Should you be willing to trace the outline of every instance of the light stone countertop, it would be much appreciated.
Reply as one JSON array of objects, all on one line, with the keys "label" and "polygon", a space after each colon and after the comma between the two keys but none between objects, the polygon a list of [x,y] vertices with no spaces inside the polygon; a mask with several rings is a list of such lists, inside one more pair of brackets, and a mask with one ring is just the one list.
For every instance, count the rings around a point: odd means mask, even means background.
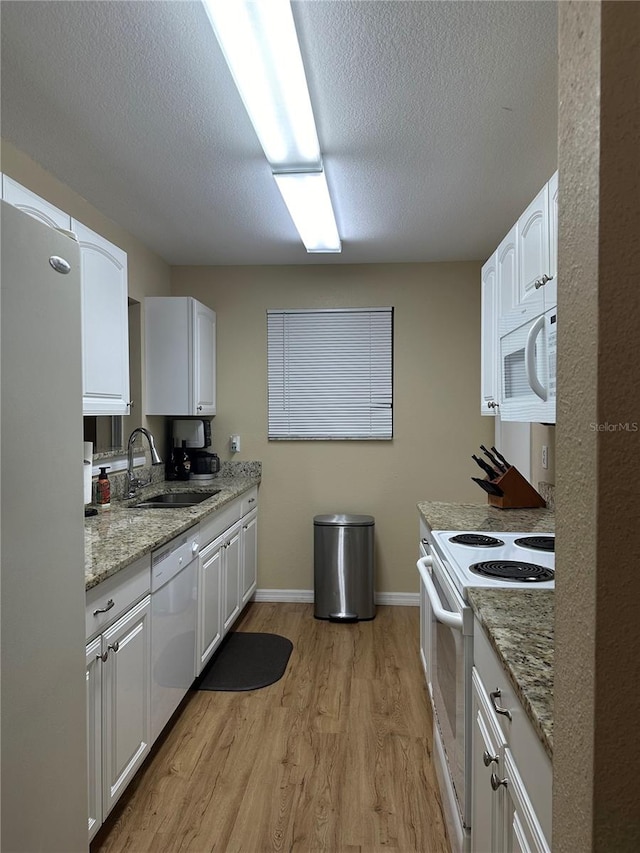
[{"label": "light stone countertop", "polygon": [[[237,476],[217,476],[211,481],[175,481],[157,482],[140,490],[136,498],[129,501],[111,501],[111,509],[100,512],[97,516],[85,518],[84,532],[85,546],[85,590],[90,589],[115,574],[123,568],[201,521],[259,483],[261,478],[259,472],[248,471]],[[127,506],[162,491],[178,492],[183,491],[209,491],[220,488],[220,493],[195,506],[187,508],[133,509]]]},{"label": "light stone countertop", "polygon": [[543,533],[555,533],[555,512],[549,509],[501,509],[490,506],[486,503],[482,505],[426,501],[418,503],[418,510],[431,530],[454,530],[463,532],[476,531]]},{"label": "light stone countertop", "polygon": [[554,590],[537,590],[533,591],[473,588],[468,593],[470,603],[537,733],[549,757],[553,758],[553,688],[554,666]]}]

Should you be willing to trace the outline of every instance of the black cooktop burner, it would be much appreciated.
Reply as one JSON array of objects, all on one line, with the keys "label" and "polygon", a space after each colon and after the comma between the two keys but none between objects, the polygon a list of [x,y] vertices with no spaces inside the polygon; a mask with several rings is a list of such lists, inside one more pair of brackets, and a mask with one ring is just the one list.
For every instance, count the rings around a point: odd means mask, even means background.
[{"label": "black cooktop burner", "polygon": [[552,536],[530,536],[515,539],[513,544],[526,548],[548,552],[554,552],[555,548],[555,538]]},{"label": "black cooktop burner", "polygon": [[454,543],[476,547],[496,547],[504,545],[503,541],[497,538],[477,533],[465,533],[450,537],[449,541]]},{"label": "black cooktop burner", "polygon": [[497,579],[518,582],[541,582],[553,580],[554,576],[554,570],[531,563],[507,560],[497,560],[472,564],[469,568],[473,572],[480,575]]}]

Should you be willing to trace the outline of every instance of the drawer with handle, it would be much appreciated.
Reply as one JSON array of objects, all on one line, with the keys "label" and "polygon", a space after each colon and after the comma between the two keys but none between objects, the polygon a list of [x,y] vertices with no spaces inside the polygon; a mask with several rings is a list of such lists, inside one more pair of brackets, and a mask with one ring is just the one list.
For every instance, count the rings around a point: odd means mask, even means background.
[{"label": "drawer with handle", "polygon": [[135,561],[117,573],[86,592],[85,627],[87,641],[100,632],[150,591],[151,569],[150,555],[146,555]]},{"label": "drawer with handle", "polygon": [[241,497],[241,516],[245,515],[257,507],[258,499],[258,491],[257,487],[254,487]]}]

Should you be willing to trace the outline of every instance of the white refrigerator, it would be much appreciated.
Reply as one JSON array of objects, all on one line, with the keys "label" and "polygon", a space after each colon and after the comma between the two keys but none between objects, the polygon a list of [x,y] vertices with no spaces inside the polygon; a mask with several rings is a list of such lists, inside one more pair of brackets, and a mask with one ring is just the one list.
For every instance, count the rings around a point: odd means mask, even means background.
[{"label": "white refrigerator", "polygon": [[78,245],[71,239],[1,201],[1,282],[0,543],[1,671],[1,849],[15,853],[73,853],[87,850],[87,775],[84,605],[84,581],[80,258]]}]

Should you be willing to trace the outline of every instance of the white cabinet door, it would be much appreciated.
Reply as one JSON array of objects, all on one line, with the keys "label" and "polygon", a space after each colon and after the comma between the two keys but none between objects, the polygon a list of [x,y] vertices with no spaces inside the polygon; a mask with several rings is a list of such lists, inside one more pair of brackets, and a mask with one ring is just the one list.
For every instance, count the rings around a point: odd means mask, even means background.
[{"label": "white cabinet door", "polygon": [[81,249],[82,282],[83,366],[83,414],[88,415],[120,415],[129,413],[129,363],[127,254],[77,221],[72,219],[72,229],[77,236]]},{"label": "white cabinet door", "polygon": [[201,303],[193,300],[194,326],[194,414],[211,415],[216,415],[216,384],[215,361],[216,335],[216,314]]},{"label": "white cabinet door", "polygon": [[242,569],[241,576],[241,604],[244,605],[251,597],[257,586],[257,509],[242,519],[241,538],[241,565]]},{"label": "white cabinet door", "polygon": [[2,180],[2,195],[5,201],[48,226],[71,230],[71,220],[70,216],[29,190],[25,188],[4,174]]},{"label": "white cabinet door", "polygon": [[87,721],[88,771],[88,839],[91,840],[102,823],[102,692],[101,688],[102,678],[102,637],[98,637],[86,646],[86,687]]},{"label": "white cabinet door", "polygon": [[223,598],[223,632],[227,632],[240,612],[240,532],[241,526],[237,523],[225,537],[224,547],[223,580],[224,593]]},{"label": "white cabinet door", "polygon": [[103,634],[103,654],[109,652],[103,671],[103,695],[104,769],[103,813],[106,817],[146,756],[150,747],[150,596],[146,596],[139,604],[134,607]]},{"label": "white cabinet door", "polygon": [[221,595],[221,586],[224,538],[220,537],[200,552],[199,561],[198,595],[199,607],[197,673],[198,676],[222,640]]},{"label": "white cabinet door", "polygon": [[497,280],[496,253],[483,266],[481,276],[481,415],[495,415],[498,398],[498,364],[499,360],[498,331]]},{"label": "white cabinet door", "polygon": [[518,294],[518,272],[517,253],[518,227],[517,222],[500,243],[496,251],[497,291],[496,301],[497,305],[498,320],[511,312],[516,305]]},{"label": "white cabinet door", "polygon": [[546,282],[543,289],[543,293],[545,304],[545,308],[554,306],[557,302],[558,249],[558,173],[556,172],[549,181],[548,186],[549,221],[549,255],[550,259],[549,268],[549,272],[550,280]]},{"label": "white cabinet door", "polygon": [[532,804],[512,756],[511,751],[507,747],[504,754],[505,790],[507,795],[505,801],[505,853],[550,853],[550,849],[536,815]]},{"label": "white cabinet door", "polygon": [[503,785],[499,785],[495,791],[492,786],[492,778],[502,780],[503,760],[505,742],[490,706],[486,690],[474,667],[472,675],[472,778],[471,849],[472,853],[498,853],[502,848],[504,829],[505,790]]},{"label": "white cabinet door", "polygon": [[544,275],[549,275],[550,269],[549,244],[548,184],[545,185],[518,220],[517,252],[518,264],[518,286],[516,306],[528,305],[538,301],[543,304],[543,297],[539,283]]},{"label": "white cabinet door", "polygon": [[215,363],[216,317],[215,312],[191,297],[146,297],[145,302],[146,392],[146,415],[184,416],[206,416],[216,414],[216,376]]}]

